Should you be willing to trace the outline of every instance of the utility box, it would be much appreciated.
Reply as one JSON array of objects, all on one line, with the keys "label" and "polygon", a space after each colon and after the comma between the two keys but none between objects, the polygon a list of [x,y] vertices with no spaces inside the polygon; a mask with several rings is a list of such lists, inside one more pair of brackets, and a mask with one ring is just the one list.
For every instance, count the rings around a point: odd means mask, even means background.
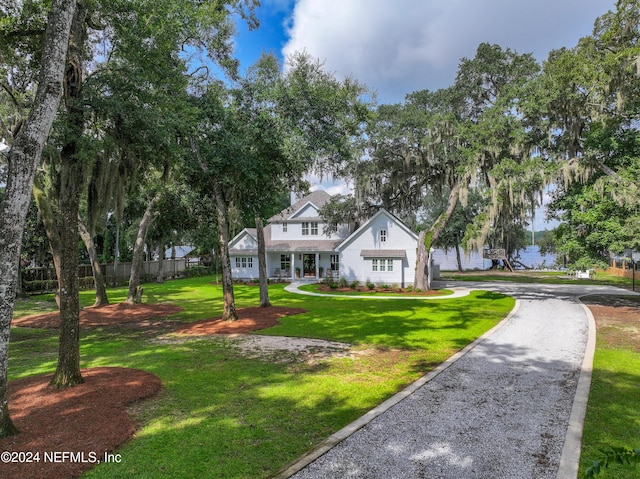
[{"label": "utility box", "polygon": [[433,264],[432,267],[432,279],[436,280],[440,280],[441,279],[440,272],[440,265],[438,264]]}]

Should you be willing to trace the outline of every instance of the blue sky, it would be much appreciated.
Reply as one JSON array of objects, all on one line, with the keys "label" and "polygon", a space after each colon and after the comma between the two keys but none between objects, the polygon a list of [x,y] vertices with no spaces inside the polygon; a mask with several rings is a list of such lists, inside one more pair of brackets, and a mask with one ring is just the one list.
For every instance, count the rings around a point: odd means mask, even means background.
[{"label": "blue sky", "polygon": [[[274,53],[283,60],[294,51],[305,51],[324,62],[326,68],[340,78],[350,76],[377,92],[379,104],[402,102],[406,94],[419,90],[445,88],[453,83],[459,61],[463,57],[472,58],[479,44],[486,41],[522,53],[532,53],[540,61],[545,60],[552,49],[575,46],[579,39],[592,33],[594,19],[615,7],[616,0],[303,0],[263,0],[257,12],[260,28],[251,32],[239,21],[234,51],[244,70],[254,63],[263,51]],[[345,184],[316,180],[318,186],[333,193],[346,191]],[[543,229],[544,212],[540,209],[536,215],[536,229]]]}]

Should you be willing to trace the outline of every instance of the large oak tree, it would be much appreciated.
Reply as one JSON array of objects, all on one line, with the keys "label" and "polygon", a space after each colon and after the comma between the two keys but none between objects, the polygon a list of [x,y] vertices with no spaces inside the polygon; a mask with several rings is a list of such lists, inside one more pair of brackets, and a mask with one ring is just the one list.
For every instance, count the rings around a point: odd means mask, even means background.
[{"label": "large oak tree", "polygon": [[[305,54],[299,54],[289,59],[290,64],[283,74],[274,57],[265,56],[232,88],[219,84],[211,84],[205,94],[194,99],[201,113],[192,136],[192,177],[202,192],[210,194],[216,202],[224,300],[223,319],[232,320],[236,318],[229,252],[229,210],[233,207],[253,218],[259,232],[264,218],[281,208],[276,204],[282,193],[303,188],[305,173],[338,170],[347,162],[353,159],[355,142],[368,113],[367,103],[362,99],[364,88],[352,79],[338,80],[325,70],[322,64]],[[261,258],[261,304],[265,306],[269,303],[266,285],[267,273]],[[259,233],[260,252],[264,259],[264,239]]]},{"label": "large oak tree", "polygon": [[40,71],[34,102],[29,115],[16,137],[8,156],[9,165],[6,190],[0,208],[0,328],[0,438],[17,433],[9,415],[7,397],[7,373],[10,326],[15,298],[20,249],[25,218],[28,210],[36,169],[40,161],[42,151],[53,122],[63,90],[63,81],[69,36],[77,2],[71,0],[53,0],[49,13],[42,45]]}]

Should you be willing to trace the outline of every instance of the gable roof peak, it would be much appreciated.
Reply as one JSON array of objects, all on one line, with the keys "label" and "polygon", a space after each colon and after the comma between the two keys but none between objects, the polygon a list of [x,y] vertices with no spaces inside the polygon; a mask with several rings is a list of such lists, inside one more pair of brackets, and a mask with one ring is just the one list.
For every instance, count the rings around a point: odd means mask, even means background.
[{"label": "gable roof peak", "polygon": [[332,195],[323,190],[316,190],[298,200],[290,206],[268,220],[269,222],[278,221],[285,221],[296,214],[300,210],[309,203],[316,207],[318,210],[331,200]]},{"label": "gable roof peak", "polygon": [[336,249],[336,251],[341,251],[358,237],[362,235],[364,231],[366,231],[378,217],[383,215],[386,216],[403,230],[417,241],[418,235],[414,232],[401,220],[393,214],[384,208],[381,208],[373,215],[355,231],[340,244]]}]

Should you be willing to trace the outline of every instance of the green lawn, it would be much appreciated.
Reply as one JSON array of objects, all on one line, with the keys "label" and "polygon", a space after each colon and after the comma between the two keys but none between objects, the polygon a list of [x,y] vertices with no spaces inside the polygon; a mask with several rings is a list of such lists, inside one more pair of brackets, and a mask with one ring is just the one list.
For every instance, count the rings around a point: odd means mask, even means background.
[{"label": "green lawn", "polygon": [[[159,397],[137,406],[136,418],[140,426],[137,436],[120,450],[121,464],[102,464],[85,475],[92,478],[136,478],[177,477],[256,478],[265,477],[418,378],[497,323],[512,309],[515,300],[499,294],[480,292],[464,298],[439,300],[365,300],[300,296],[285,292],[281,284],[270,288],[272,302],[277,305],[305,308],[306,313],[281,319],[280,325],[260,332],[264,334],[310,337],[351,342],[357,350],[371,349],[374,353],[310,364],[302,361],[279,362],[243,357],[231,341],[195,339],[176,344],[156,342],[143,332],[105,328],[83,332],[81,349],[82,367],[119,366],[143,369],[161,377],[164,388]],[[145,285],[145,302],[167,301],[185,307],[185,311],[172,316],[187,322],[221,315],[221,290],[210,277]],[[9,369],[11,378],[54,371],[57,349],[57,331],[13,328]],[[257,305],[258,288],[250,286],[236,286],[237,307]],[[20,301],[15,316],[54,305],[46,295],[27,301]],[[125,289],[109,290],[111,302],[124,299]],[[86,306],[93,302],[92,292],[82,292],[81,303]]]},{"label": "green lawn", "polygon": [[[612,447],[631,449],[640,449],[640,329],[636,314],[620,314],[617,321],[610,321],[598,329],[592,381],[585,421],[581,463],[581,472],[603,456],[602,450],[607,451]],[[640,464],[635,466],[612,464],[595,477],[606,479],[630,479],[640,477]],[[627,302],[636,302],[635,309],[640,308],[640,297],[627,298]]]},{"label": "green lawn", "polygon": [[[640,386],[638,370],[640,372],[640,353],[628,350],[598,347],[594,360],[594,370],[585,423],[581,460],[581,471],[590,466],[603,455],[601,451],[605,451],[612,447],[619,447],[640,449],[640,414],[638,409],[640,404]],[[640,465],[635,466],[612,464],[595,477],[605,479],[637,479],[640,475]]]}]

